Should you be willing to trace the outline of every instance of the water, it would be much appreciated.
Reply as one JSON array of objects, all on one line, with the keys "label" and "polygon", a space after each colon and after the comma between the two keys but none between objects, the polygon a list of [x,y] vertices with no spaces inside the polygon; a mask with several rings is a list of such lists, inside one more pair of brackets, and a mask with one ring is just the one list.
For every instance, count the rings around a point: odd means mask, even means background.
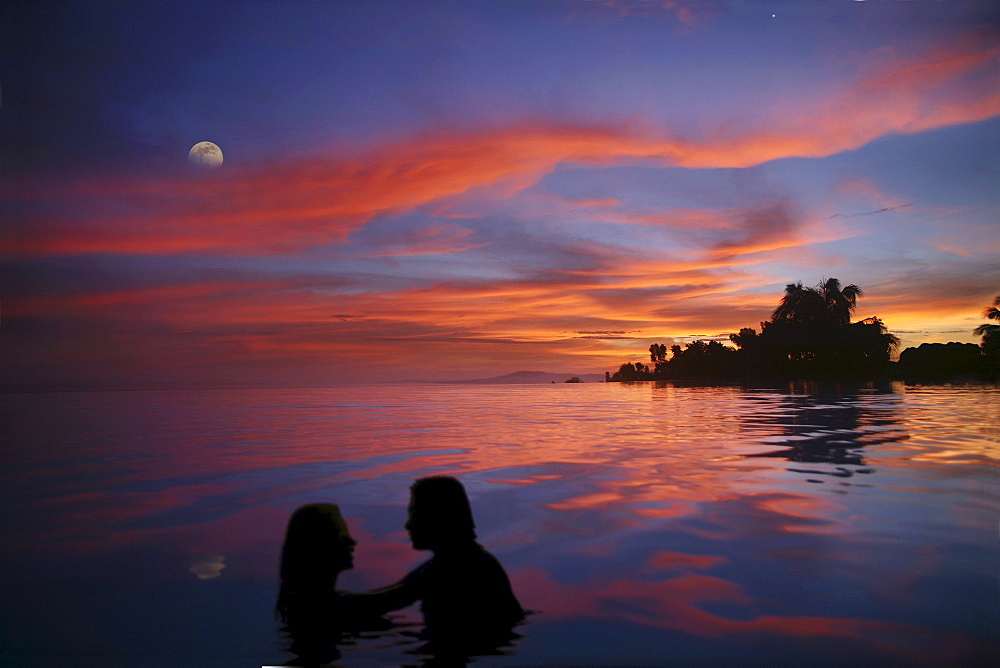
[{"label": "water", "polygon": [[[411,549],[403,528],[409,483],[426,474],[457,474],[470,492],[481,541],[504,563],[523,606],[535,610],[508,655],[479,659],[482,664],[754,665],[937,664],[990,665],[1000,656],[998,565],[1000,393],[995,386],[787,387],[780,390],[635,384],[410,387],[3,395],[2,523],[4,534],[0,661],[3,665],[254,666],[288,661],[272,615],[280,544],[289,512],[302,503],[323,500],[340,504],[357,541],[356,568],[341,577],[340,586],[355,590],[391,583],[429,555]],[[391,632],[358,639],[343,648],[343,665],[419,664],[408,637]],[[397,620],[416,622],[420,613],[408,609]]]}]

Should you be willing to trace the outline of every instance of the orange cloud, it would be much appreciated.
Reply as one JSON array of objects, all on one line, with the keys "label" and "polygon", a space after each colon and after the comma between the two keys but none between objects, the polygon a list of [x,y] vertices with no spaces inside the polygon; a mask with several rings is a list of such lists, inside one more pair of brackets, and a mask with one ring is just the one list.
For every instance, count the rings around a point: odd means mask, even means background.
[{"label": "orange cloud", "polygon": [[0,240],[0,250],[16,254],[60,254],[105,253],[162,254],[211,251],[237,255],[292,252],[313,246],[342,242],[376,216],[412,210],[449,197],[475,192],[497,198],[528,188],[563,162],[599,165],[643,164],[696,168],[745,167],[792,156],[818,157],[856,148],[887,134],[917,132],[948,125],[978,121],[1000,114],[1000,98],[990,68],[1000,51],[989,35],[971,35],[908,60],[898,58],[873,63],[859,81],[818,99],[785,99],[775,106],[762,126],[723,129],[698,140],[681,139],[633,122],[608,126],[528,122],[474,132],[438,132],[352,158],[307,160],[257,171],[158,183],[81,183],[52,191],[35,185],[26,189],[28,199],[41,197],[67,209],[83,204],[88,215],[31,217],[13,222]]}]

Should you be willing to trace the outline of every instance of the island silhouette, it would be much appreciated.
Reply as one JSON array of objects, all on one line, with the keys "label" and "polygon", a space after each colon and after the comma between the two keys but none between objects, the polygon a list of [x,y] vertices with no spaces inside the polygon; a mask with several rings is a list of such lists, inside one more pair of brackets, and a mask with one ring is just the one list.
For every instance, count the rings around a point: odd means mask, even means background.
[{"label": "island silhouette", "polygon": [[600,374],[564,374],[541,371],[519,371],[503,375],[485,378],[462,380],[437,381],[442,384],[531,384],[577,382],[600,382],[604,380]]},{"label": "island silhouette", "polygon": [[[972,332],[983,339],[980,346],[971,343],[925,344],[902,351],[898,362],[891,362],[891,353],[898,348],[900,341],[876,315],[852,322],[852,316],[863,291],[855,284],[842,285],[838,279],[830,278],[808,287],[799,282],[788,284],[770,320],[760,322],[760,332],[747,326],[728,338],[735,348],[716,340],[695,340],[682,347],[675,344],[668,349],[665,344],[653,343],[649,349],[649,363],[625,362],[615,373],[605,372],[605,382],[627,382],[656,380],[729,381],[825,378],[863,380],[894,378],[905,379],[936,379],[958,377],[996,380],[1000,366],[1000,325],[982,324]],[[982,314],[992,320],[1000,320],[1000,299],[1000,295]]]}]

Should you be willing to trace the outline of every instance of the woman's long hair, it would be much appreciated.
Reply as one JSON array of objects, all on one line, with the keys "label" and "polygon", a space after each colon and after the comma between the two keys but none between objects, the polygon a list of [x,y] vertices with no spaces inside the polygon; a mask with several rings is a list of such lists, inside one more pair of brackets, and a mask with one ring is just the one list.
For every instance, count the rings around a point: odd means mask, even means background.
[{"label": "woman's long hair", "polygon": [[322,613],[334,596],[337,574],[352,567],[350,550],[354,544],[337,505],[326,503],[315,503],[301,506],[290,517],[282,550],[280,568],[280,585],[275,612],[286,624],[290,614],[301,612],[307,614]]}]

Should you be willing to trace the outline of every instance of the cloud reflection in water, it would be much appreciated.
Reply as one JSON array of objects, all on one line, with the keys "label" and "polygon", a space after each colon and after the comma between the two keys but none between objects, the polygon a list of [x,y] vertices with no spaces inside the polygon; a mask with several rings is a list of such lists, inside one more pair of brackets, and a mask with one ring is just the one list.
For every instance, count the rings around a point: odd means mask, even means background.
[{"label": "cloud reflection in water", "polygon": [[[427,555],[411,550],[403,530],[409,483],[426,474],[457,474],[470,492],[481,540],[503,563],[524,606],[537,611],[525,626],[509,663],[648,662],[816,661],[976,662],[996,646],[993,564],[997,499],[984,492],[992,480],[991,435],[980,427],[996,420],[995,390],[951,388],[925,389],[765,388],[585,385],[572,386],[441,387],[167,393],[103,393],[53,397],[17,395],[10,419],[40,425],[37,438],[54,445],[48,454],[25,447],[4,473],[10,544],[22,546],[7,556],[8,570],[24,574],[26,599],[8,587],[9,600],[26,600],[53,573],[69,572],[99,582],[129,583],[137,602],[158,586],[173,591],[157,610],[137,608],[124,587],[96,586],[78,600],[66,595],[67,610],[94,610],[97,620],[144,619],[146,628],[175,628],[186,639],[224,619],[232,620],[231,644],[212,639],[213,648],[259,647],[247,642],[245,629],[269,623],[283,526],[293,508],[310,501],[339,502],[357,540],[356,567],[339,582],[346,589],[363,589],[394,581]],[[345,650],[345,663],[400,663],[396,648],[361,641]],[[44,419],[53,400],[77,406],[58,425]],[[140,632],[121,640],[142,654]],[[227,555],[201,559],[195,573],[190,555]]]},{"label": "cloud reflection in water", "polygon": [[221,555],[208,555],[193,563],[189,570],[192,573],[200,580],[205,580],[214,578],[219,576],[224,568],[226,568],[225,557]]}]

